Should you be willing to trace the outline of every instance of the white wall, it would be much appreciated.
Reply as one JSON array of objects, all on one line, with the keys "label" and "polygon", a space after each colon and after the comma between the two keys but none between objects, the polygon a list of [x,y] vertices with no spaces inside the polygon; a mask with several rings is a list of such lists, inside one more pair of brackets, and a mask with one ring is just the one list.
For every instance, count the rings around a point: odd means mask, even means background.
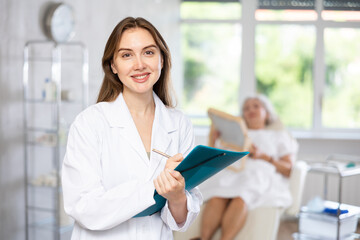
[{"label": "white wall", "polygon": [[[42,31],[41,24],[43,14],[49,1],[43,0],[0,0],[0,239],[24,240],[24,162],[23,127],[22,78],[23,48],[27,40],[41,40],[46,38]],[[83,41],[88,48],[90,59],[89,63],[90,69],[89,75],[90,87],[90,103],[94,103],[102,78],[101,59],[106,41],[114,26],[123,18],[127,16],[140,16],[146,18],[156,26],[167,42],[174,57],[180,55],[179,8],[179,0],[101,0],[66,0],[74,9],[76,13],[76,34],[73,41]],[[179,61],[179,56],[173,62],[173,78],[175,87],[179,90],[181,71]]]}]

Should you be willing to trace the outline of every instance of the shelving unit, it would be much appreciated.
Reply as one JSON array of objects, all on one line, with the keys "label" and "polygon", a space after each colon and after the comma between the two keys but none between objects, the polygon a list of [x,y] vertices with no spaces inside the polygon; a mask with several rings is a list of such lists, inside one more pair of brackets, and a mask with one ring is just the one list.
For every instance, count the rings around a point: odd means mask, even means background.
[{"label": "shelving unit", "polygon": [[[72,221],[64,214],[63,207],[60,175],[62,161],[65,153],[66,139],[69,126],[77,114],[88,105],[88,52],[83,43],[75,42],[58,44],[52,41],[29,41],[24,48],[23,82],[24,126],[25,131],[24,142],[25,149],[24,153],[25,189],[25,209],[26,239],[52,239],[56,240],[69,239],[69,235],[72,228]],[[49,79],[53,87],[53,92],[46,91],[45,79]]]},{"label": "shelving unit", "polygon": [[[316,219],[313,223],[313,228],[320,227],[315,224],[325,219],[335,222],[335,234],[334,238],[325,238],[327,239],[346,240],[360,239],[360,234],[355,233],[351,233],[345,236],[340,232],[345,231],[346,233],[346,228],[352,228],[351,226],[357,225],[358,220],[358,216],[360,212],[360,207],[344,204],[342,198],[343,178],[360,175],[360,157],[344,155],[330,155],[325,162],[314,163],[310,166],[309,171],[315,173],[324,175],[324,186],[323,199],[328,200],[328,194],[329,176],[333,175],[338,177],[338,201],[336,202],[325,201],[325,205],[330,205],[332,209],[336,209],[336,215],[327,214],[322,212],[320,213],[309,211],[307,207],[302,207],[299,216],[299,232],[293,234],[294,239],[303,240],[312,240],[325,239],[323,236],[318,236],[314,234],[305,233],[301,231],[301,223],[305,218]],[[349,209],[349,213],[345,213],[341,214],[341,208]],[[334,229],[327,229],[328,232]],[[344,227],[345,223],[348,225]],[[318,232],[319,230],[313,231]]]}]

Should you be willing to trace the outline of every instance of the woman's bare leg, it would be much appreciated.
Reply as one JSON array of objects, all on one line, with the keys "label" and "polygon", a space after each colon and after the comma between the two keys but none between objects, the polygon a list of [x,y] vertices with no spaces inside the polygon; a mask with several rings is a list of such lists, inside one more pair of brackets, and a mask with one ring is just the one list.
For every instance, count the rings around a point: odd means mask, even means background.
[{"label": "woman's bare leg", "polygon": [[214,197],[216,198],[211,198],[207,203],[204,210],[202,218],[201,229],[201,240],[207,240],[211,239],[211,238],[217,229],[220,225],[224,213],[228,203],[230,199],[220,198]]},{"label": "woman's bare leg", "polygon": [[241,229],[244,225],[247,217],[248,212],[246,203],[244,202],[242,198],[233,198],[229,203],[227,207],[221,222],[222,236],[221,240],[231,240],[235,238],[237,234]]}]

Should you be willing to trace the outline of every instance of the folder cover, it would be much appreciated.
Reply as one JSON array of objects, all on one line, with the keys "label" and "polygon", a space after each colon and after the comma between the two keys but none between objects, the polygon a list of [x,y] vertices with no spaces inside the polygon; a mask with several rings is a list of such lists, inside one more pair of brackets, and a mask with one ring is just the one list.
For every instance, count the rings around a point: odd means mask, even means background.
[{"label": "folder cover", "polygon": [[[228,166],[245,156],[250,152],[237,152],[219,149],[201,145],[197,145],[175,169],[181,173],[185,180],[185,189],[189,191]],[[156,203],[133,217],[141,217],[151,215],[161,210],[164,206],[167,200],[155,191],[154,195],[154,199]]]}]

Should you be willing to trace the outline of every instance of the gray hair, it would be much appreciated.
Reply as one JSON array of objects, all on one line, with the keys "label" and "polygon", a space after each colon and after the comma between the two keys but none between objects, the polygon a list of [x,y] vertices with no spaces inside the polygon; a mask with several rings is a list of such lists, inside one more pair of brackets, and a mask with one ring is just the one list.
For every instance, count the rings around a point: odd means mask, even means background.
[{"label": "gray hair", "polygon": [[243,118],[243,108],[246,102],[251,99],[256,99],[260,101],[262,105],[265,109],[268,115],[268,117],[266,121],[266,126],[268,126],[276,122],[277,121],[279,121],[278,117],[272,103],[271,102],[265,95],[261,94],[253,94],[255,95],[250,95],[245,98],[243,102],[241,110]]}]

